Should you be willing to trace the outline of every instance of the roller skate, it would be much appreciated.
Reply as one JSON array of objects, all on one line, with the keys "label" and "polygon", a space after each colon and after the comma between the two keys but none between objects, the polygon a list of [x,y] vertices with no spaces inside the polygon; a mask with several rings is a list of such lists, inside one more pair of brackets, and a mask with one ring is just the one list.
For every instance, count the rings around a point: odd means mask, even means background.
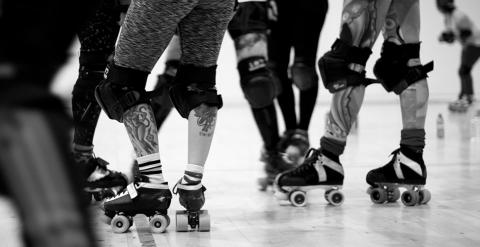
[{"label": "roller skate", "polygon": [[89,203],[93,197],[97,201],[101,201],[109,197],[115,196],[117,193],[125,188],[127,184],[127,179],[125,175],[119,172],[113,171],[108,169],[107,166],[109,163],[101,158],[97,157],[93,157],[84,162],[79,162],[79,166],[83,167],[84,184],[85,198]]},{"label": "roller skate", "polygon": [[[392,159],[385,165],[379,168],[372,170],[367,174],[366,179],[367,182],[370,186],[367,191],[373,203],[378,204],[382,204],[386,202],[395,202],[400,198],[404,205],[409,206],[413,206],[428,203],[431,198],[430,192],[424,188],[427,176],[426,169],[421,153],[416,153],[405,148],[401,148],[392,152]],[[404,187],[407,190],[400,194],[399,188]]]},{"label": "roller skate", "polygon": [[270,151],[262,150],[261,160],[264,164],[264,168],[265,176],[258,179],[259,191],[266,191],[268,187],[272,185],[274,181],[276,176],[280,173],[294,168],[297,165],[291,161],[286,154],[283,154],[275,150]]},{"label": "roller skate", "polygon": [[310,149],[307,154],[303,164],[296,168],[282,173],[277,176],[274,183],[275,195],[276,198],[282,201],[289,201],[293,206],[302,207],[307,204],[307,191],[318,189],[325,189],[325,198],[331,205],[338,206],[342,204],[344,200],[344,195],[340,190],[343,185],[344,173],[343,168],[337,157],[336,159],[331,155],[332,159],[326,156],[324,151],[314,149]]},{"label": "roller skate", "polygon": [[453,112],[466,112],[472,104],[473,102],[473,96],[471,95],[464,95],[460,97],[459,98],[459,99],[450,103],[449,104],[449,110]]},{"label": "roller skate", "polygon": [[280,140],[278,144],[278,148],[280,151],[285,153],[292,163],[299,165],[303,162],[303,159],[310,146],[308,132],[304,130],[298,129],[293,130],[289,130],[285,131]]},{"label": "roller skate", "polygon": [[135,182],[128,185],[125,190],[116,196],[108,199],[104,203],[104,207],[105,215],[112,219],[110,224],[114,233],[124,233],[133,225],[133,217],[138,214],[142,214],[148,217],[152,232],[157,233],[163,233],[170,223],[170,219],[167,214],[167,211],[171,202],[172,194],[168,187],[168,183],[156,184],[149,183],[148,178],[141,175],[135,178]]},{"label": "roller skate", "polygon": [[181,184],[181,178],[175,186],[173,190],[175,194],[179,194],[179,203],[187,210],[177,210],[176,215],[176,231],[180,232],[193,231],[210,231],[210,217],[207,210],[201,210],[205,202],[204,192],[206,189],[202,184],[192,185],[187,185]]}]

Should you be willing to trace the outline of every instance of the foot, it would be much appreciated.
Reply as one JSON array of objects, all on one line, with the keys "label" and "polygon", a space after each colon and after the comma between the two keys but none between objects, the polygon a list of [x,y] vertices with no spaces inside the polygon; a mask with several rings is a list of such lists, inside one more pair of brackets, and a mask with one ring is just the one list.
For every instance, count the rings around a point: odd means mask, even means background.
[{"label": "foot", "polygon": [[84,189],[86,192],[93,193],[102,198],[95,198],[100,200],[106,197],[113,196],[119,191],[126,187],[127,183],[127,177],[123,174],[119,172],[113,171],[107,168],[108,162],[98,157],[93,157],[85,161],[78,163],[83,169],[84,185]]},{"label": "foot", "polygon": [[114,197],[108,198],[104,203],[105,214],[111,218],[117,214],[122,214],[130,216],[134,216],[137,214],[143,214],[148,216],[152,216],[156,214],[161,214],[166,215],[171,202],[172,194],[169,189],[168,184],[169,183],[155,184],[148,182],[148,178],[137,177],[135,182],[128,185],[124,190]]},{"label": "foot", "polygon": [[299,166],[303,162],[303,158],[308,150],[310,146],[308,132],[304,130],[298,129],[293,130],[289,130],[285,131],[280,140],[278,144],[278,148],[280,152],[284,152],[291,161]]},{"label": "foot", "polygon": [[205,202],[205,198],[204,193],[206,189],[201,183],[193,185],[185,184],[181,183],[182,179],[180,179],[175,186],[173,190],[173,194],[179,194],[179,201],[182,206],[188,211],[199,211],[203,206]]}]

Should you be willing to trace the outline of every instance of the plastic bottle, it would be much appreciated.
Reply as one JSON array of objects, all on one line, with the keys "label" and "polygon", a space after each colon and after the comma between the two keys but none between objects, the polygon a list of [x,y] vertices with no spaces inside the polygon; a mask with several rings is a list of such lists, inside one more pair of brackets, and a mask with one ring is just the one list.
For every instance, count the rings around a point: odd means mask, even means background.
[{"label": "plastic bottle", "polygon": [[437,137],[440,138],[444,138],[445,134],[445,130],[444,121],[443,117],[441,113],[439,113],[437,117],[436,123],[436,127]]},{"label": "plastic bottle", "polygon": [[480,110],[479,108],[476,112],[476,113],[471,120],[471,130],[470,132],[471,136],[471,140],[476,142],[480,142]]}]

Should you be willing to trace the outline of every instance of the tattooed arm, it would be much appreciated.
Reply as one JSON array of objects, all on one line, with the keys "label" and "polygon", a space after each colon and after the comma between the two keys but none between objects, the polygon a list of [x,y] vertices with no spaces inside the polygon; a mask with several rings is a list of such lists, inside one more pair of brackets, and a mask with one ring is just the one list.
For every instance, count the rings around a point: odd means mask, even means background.
[{"label": "tattooed arm", "polygon": [[145,104],[141,104],[133,107],[124,113],[124,123],[128,134],[137,156],[143,156],[154,153],[158,153],[158,135],[155,121],[152,109],[150,105]]}]

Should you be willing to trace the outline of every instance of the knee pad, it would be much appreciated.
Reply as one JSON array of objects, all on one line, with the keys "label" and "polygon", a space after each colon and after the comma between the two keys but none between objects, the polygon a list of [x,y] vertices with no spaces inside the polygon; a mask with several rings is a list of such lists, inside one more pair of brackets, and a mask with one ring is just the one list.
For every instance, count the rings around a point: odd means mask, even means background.
[{"label": "knee pad", "polygon": [[465,65],[462,64],[459,69],[458,71],[458,75],[459,73],[460,77],[462,77],[470,75],[472,67]]},{"label": "knee pad", "polygon": [[97,54],[85,53],[82,52],[80,56],[80,62],[79,75],[72,92],[73,96],[82,98],[91,101],[95,101],[94,92],[97,85],[103,80],[104,72],[108,62],[108,55],[101,53]]},{"label": "knee pad", "polygon": [[148,103],[148,98],[145,91],[145,86],[148,74],[149,73],[145,72],[118,66],[112,63],[107,68],[105,71],[105,79],[95,88],[95,98],[106,114],[110,118],[123,123],[123,115],[125,111],[136,105],[144,103]]},{"label": "knee pad", "polygon": [[365,75],[365,65],[371,53],[371,49],[367,48],[362,48],[351,46],[339,39],[337,39],[331,48],[331,50],[321,57],[318,63],[320,73],[325,87],[332,93],[334,93],[344,89],[350,86],[357,86],[366,84]]},{"label": "knee pad", "polygon": [[203,104],[210,106],[214,106],[220,108],[224,105],[220,94],[219,96],[215,87],[216,66],[206,67],[201,67],[193,65],[189,65],[181,64],[178,69],[177,74],[172,85],[169,90],[170,99],[179,113],[183,118],[187,118],[191,110]]},{"label": "knee pad", "polygon": [[245,97],[249,103],[251,107],[256,109],[265,107],[272,104],[274,99],[276,96],[276,88],[273,80],[272,75],[267,67],[267,63],[265,58],[261,56],[256,57],[251,57],[243,60],[239,62],[238,67],[239,72],[240,76],[241,87]]},{"label": "knee pad", "polygon": [[411,67],[407,65],[411,59],[419,59],[420,43],[398,45],[389,41],[385,41],[382,48],[381,56],[374,66],[374,74],[386,90],[388,92],[394,91],[396,94],[400,94],[413,83],[428,77],[427,73],[433,70],[433,62],[429,62],[428,64]]},{"label": "knee pad", "polygon": [[244,2],[240,3],[237,11],[233,18],[228,25],[228,29],[229,33],[234,40],[240,36],[243,35],[254,32],[257,33],[266,33],[268,26],[268,12],[267,1],[263,2]]},{"label": "knee pad", "polygon": [[295,62],[291,68],[291,77],[293,82],[297,87],[300,91],[306,91],[318,85],[318,76],[315,70],[315,68],[307,65],[302,62]]}]

